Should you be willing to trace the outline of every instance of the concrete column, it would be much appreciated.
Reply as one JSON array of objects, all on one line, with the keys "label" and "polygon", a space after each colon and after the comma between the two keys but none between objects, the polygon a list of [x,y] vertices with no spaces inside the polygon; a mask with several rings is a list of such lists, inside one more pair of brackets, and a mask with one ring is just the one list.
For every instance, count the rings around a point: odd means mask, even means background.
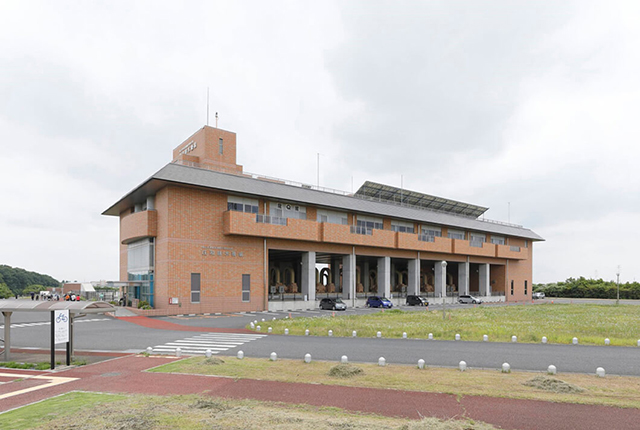
[{"label": "concrete column", "polygon": [[333,282],[335,286],[337,292],[340,288],[340,259],[334,257],[331,261],[331,270],[332,278],[331,282]]},{"label": "concrete column", "polygon": [[316,263],[316,252],[302,252],[302,265],[301,288],[302,294],[307,296],[307,300],[311,302],[315,301],[316,281],[315,265]]},{"label": "concrete column", "polygon": [[413,259],[408,261],[408,277],[407,294],[412,295],[420,295],[420,259]]},{"label": "concrete column", "polygon": [[342,295],[343,299],[355,299],[355,292],[356,266],[355,255],[349,254],[342,257],[343,275],[343,284]]},{"label": "concrete column", "polygon": [[487,296],[490,292],[490,264],[479,264],[479,292],[481,296]]},{"label": "concrete column", "polygon": [[391,262],[390,257],[383,257],[378,259],[378,265],[377,269],[378,281],[378,295],[386,297],[390,297],[391,283]]},{"label": "concrete column", "polygon": [[465,262],[463,263],[458,263],[458,280],[459,284],[458,289],[460,295],[469,295],[469,262]]},{"label": "concrete column", "polygon": [[446,297],[446,268],[443,268],[441,262],[435,262],[434,266],[435,268],[435,280],[434,291],[436,297]]},{"label": "concrete column", "polygon": [[12,361],[10,360],[11,338],[10,334],[11,318],[12,312],[2,312],[4,316],[4,345],[5,349],[4,354],[4,361],[7,362]]},{"label": "concrete column", "polygon": [[155,208],[155,197],[153,194],[152,196],[148,196],[146,200],[147,206],[147,210],[154,210]]},{"label": "concrete column", "polygon": [[369,272],[370,270],[368,261],[365,261],[363,265],[363,270],[361,271],[362,283],[365,291],[369,291],[370,287],[369,276]]}]

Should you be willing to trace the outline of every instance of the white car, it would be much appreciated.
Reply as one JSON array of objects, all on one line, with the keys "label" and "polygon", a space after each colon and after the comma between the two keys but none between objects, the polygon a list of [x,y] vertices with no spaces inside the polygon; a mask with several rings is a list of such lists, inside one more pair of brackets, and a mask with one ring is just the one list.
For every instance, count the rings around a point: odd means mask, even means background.
[{"label": "white car", "polygon": [[532,294],[532,298],[535,299],[545,299],[545,293],[543,292],[536,292]]},{"label": "white car", "polygon": [[473,296],[469,295],[460,295],[458,301],[461,304],[481,304],[482,300]]}]

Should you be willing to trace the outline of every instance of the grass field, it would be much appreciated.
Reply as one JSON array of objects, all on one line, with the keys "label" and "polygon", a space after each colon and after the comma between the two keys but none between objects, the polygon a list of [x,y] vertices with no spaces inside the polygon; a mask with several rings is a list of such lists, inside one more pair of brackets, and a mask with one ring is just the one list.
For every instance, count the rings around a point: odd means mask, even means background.
[{"label": "grass field", "polygon": [[492,426],[467,420],[454,420],[444,421],[431,418],[412,420],[349,413],[337,408],[320,408],[304,405],[292,405],[242,400],[231,400],[205,396],[175,396],[115,395],[80,392],[73,392],[9,412],[0,415],[0,428],[16,430],[28,429],[49,430],[71,429],[76,430],[154,430],[179,429],[183,430],[208,429],[262,429],[291,430],[307,429],[311,430],[350,429],[380,430],[384,429],[421,430],[491,430]]},{"label": "grass field", "polygon": [[570,344],[575,336],[581,344],[604,345],[604,339],[609,338],[612,346],[636,346],[640,335],[640,306],[628,305],[583,305],[545,304],[541,305],[506,306],[481,306],[474,308],[452,310],[447,312],[447,318],[443,319],[443,311],[407,311],[393,310],[365,315],[339,315],[335,317],[302,318],[284,319],[259,323],[264,333],[271,326],[274,333],[283,333],[286,327],[291,335],[303,335],[308,328],[311,336],[327,336],[328,330],[332,330],[334,336],[351,336],[354,329],[359,337],[375,337],[378,331],[382,332],[383,337],[400,338],[405,331],[409,338],[427,338],[431,332],[435,339],[453,340],[456,334],[460,334],[462,340],[481,341],[485,333],[493,342],[510,342],[513,335],[517,336],[519,342],[538,343],[545,335],[550,343]]},{"label": "grass field", "polygon": [[[546,401],[603,405],[634,408],[640,408],[640,378],[608,376],[600,379],[594,375],[574,374],[560,374],[551,378],[545,374],[533,372],[514,372],[506,374],[496,371],[470,369],[464,372],[447,368],[431,368],[419,369],[415,366],[399,365],[378,366],[374,364],[357,364],[364,372],[348,379],[328,377],[329,371],[337,362],[313,361],[308,364],[294,360],[278,360],[274,362],[267,359],[225,357],[222,364],[213,364],[217,358],[192,357],[151,369],[156,372],[197,374],[287,382],[310,383],[402,390],[446,393],[456,395],[476,395],[541,400]],[[556,384],[536,384],[532,387],[524,384],[542,376],[549,382],[561,381],[564,388],[567,384],[583,390],[565,390],[553,388]]]}]

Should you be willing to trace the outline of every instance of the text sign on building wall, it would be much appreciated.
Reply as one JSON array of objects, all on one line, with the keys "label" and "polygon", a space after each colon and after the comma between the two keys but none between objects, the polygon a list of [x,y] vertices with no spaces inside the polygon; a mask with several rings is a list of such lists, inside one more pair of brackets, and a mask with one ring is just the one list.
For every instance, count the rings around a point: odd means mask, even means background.
[{"label": "text sign on building wall", "polygon": [[202,246],[201,254],[204,256],[206,255],[222,257],[243,257],[243,252],[237,252],[232,248],[224,247],[206,246]]},{"label": "text sign on building wall", "polygon": [[54,334],[55,344],[64,343],[69,342],[69,327],[70,325],[69,310],[55,310],[54,313]]}]

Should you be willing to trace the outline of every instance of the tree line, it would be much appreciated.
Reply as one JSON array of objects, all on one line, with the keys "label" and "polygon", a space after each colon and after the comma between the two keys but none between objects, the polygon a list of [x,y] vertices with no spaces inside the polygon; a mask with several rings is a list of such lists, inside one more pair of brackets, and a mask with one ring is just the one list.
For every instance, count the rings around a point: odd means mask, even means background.
[{"label": "tree line", "polygon": [[[42,290],[48,287],[60,287],[60,282],[50,276],[30,271],[20,268],[16,268],[5,265],[0,265],[0,298],[7,298],[16,295],[27,293],[35,288]],[[40,289],[40,286],[45,287]]]},{"label": "tree line", "polygon": [[[544,292],[546,297],[588,298],[616,299],[617,295],[617,285],[615,281],[605,281],[601,279],[587,279],[583,277],[577,278],[569,278],[565,281],[554,283],[540,284],[533,284],[533,292]],[[640,299],[640,283],[636,282],[627,282],[619,284],[620,299]]]}]

